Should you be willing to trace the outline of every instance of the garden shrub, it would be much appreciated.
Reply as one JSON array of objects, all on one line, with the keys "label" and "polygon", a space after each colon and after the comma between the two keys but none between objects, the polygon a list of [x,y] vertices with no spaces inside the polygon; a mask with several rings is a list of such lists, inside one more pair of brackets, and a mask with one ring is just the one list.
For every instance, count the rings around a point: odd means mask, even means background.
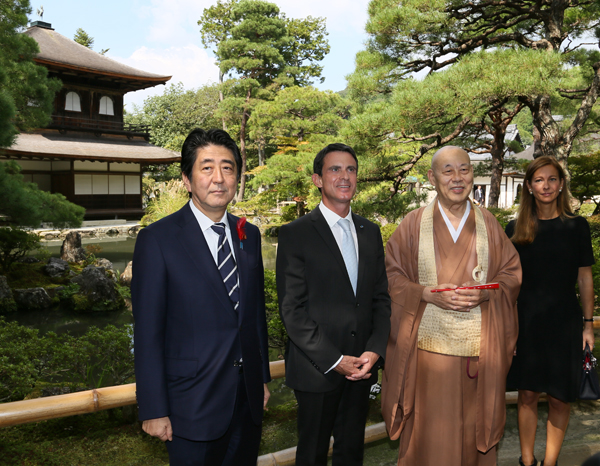
[{"label": "garden shrub", "polygon": [[4,273],[8,273],[15,262],[33,250],[39,249],[40,245],[40,240],[37,234],[28,232],[19,228],[12,227],[0,228],[0,268]]},{"label": "garden shrub", "polygon": [[43,389],[55,387],[62,388],[67,387],[70,391],[122,384],[132,382],[134,377],[133,336],[132,326],[117,327],[109,325],[102,329],[92,327],[80,338],[67,333],[59,335],[53,332],[41,335],[37,329],[32,329],[0,318],[0,402],[20,400]]}]

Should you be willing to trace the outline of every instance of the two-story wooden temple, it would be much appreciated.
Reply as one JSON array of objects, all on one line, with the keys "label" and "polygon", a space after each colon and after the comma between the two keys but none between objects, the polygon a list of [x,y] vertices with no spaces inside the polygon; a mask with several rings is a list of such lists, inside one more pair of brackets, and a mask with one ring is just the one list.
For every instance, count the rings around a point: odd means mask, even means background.
[{"label": "two-story wooden temple", "polygon": [[48,69],[49,75],[60,79],[64,85],[55,97],[52,121],[46,128],[18,135],[15,144],[7,149],[0,149],[0,161],[14,158],[21,167],[26,181],[35,182],[39,188],[54,193],[61,193],[70,201],[86,208],[86,219],[140,218],[142,214],[142,170],[145,165],[178,162],[180,154],[149,144],[149,127],[127,126],[123,121],[123,100],[125,93],[167,83],[171,76],[160,76],[127,66],[84,47],[54,31],[49,23],[37,21],[24,33],[35,39],[41,50],[35,61]]}]

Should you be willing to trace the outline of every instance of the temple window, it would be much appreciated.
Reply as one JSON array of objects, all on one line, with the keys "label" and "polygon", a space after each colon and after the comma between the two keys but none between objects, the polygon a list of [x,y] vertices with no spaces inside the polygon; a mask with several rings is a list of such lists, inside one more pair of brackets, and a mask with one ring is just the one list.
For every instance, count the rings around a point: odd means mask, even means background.
[{"label": "temple window", "polygon": [[107,115],[114,116],[114,109],[113,102],[111,98],[107,96],[103,96],[100,100],[99,110],[99,114],[103,115]]},{"label": "temple window", "polygon": [[81,108],[80,99],[79,95],[75,92],[70,91],[66,95],[65,111],[66,110],[68,111],[81,112]]}]

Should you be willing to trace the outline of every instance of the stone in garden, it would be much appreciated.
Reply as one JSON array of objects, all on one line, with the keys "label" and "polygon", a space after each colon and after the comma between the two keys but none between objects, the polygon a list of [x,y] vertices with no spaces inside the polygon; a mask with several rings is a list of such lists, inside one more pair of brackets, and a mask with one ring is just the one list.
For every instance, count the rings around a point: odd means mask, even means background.
[{"label": "stone in garden", "polygon": [[5,276],[0,276],[0,309],[3,312],[16,311],[17,309],[16,304],[14,300],[12,291],[8,285],[7,280]]},{"label": "stone in garden", "polygon": [[64,260],[57,258],[51,257],[48,262],[44,268],[45,273],[51,277],[59,277],[67,273],[70,269],[68,263]]},{"label": "stone in garden", "polygon": [[40,261],[37,257],[33,256],[25,256],[23,257],[19,258],[17,262],[21,263],[30,264],[35,263],[39,263]]},{"label": "stone in garden", "polygon": [[96,268],[97,267],[102,267],[106,270],[113,270],[113,266],[112,262],[105,258],[98,258],[95,263]]},{"label": "stone in garden", "polygon": [[52,301],[50,297],[44,288],[38,287],[39,288],[17,289],[13,290],[14,299],[18,308],[25,310],[43,310],[51,307]]},{"label": "stone in garden", "polygon": [[[102,267],[87,266],[82,270],[81,274],[71,279],[71,283],[77,283],[80,287],[78,294],[86,296],[92,306],[96,305],[104,310],[115,309],[119,308],[122,301],[119,294],[116,289],[116,285],[111,279],[106,276],[105,269]],[[110,304],[105,305],[106,301]]]},{"label": "stone in garden", "polygon": [[62,259],[68,262],[79,262],[85,260],[87,256],[85,250],[81,246],[81,235],[77,232],[72,231],[68,233],[61,247],[61,259]]},{"label": "stone in garden", "polygon": [[122,285],[131,286],[132,274],[132,261],[129,261],[124,271],[120,276],[120,282]]}]

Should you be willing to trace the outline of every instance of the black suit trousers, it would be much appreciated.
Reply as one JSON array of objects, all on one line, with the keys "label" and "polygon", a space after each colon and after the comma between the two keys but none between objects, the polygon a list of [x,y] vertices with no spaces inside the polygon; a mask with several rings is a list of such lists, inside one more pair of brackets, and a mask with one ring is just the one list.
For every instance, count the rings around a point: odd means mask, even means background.
[{"label": "black suit trousers", "polygon": [[296,466],[326,466],[330,440],[332,433],[334,438],[333,455],[333,466],[359,466],[363,465],[364,443],[364,434],[369,405],[369,395],[371,386],[345,380],[336,389],[322,393],[314,393],[295,390],[295,394],[298,402],[298,413],[297,417],[299,437],[296,456]]},{"label": "black suit trousers", "polygon": [[245,388],[243,373],[240,373],[234,411],[230,426],[221,438],[211,441],[194,441],[175,436],[173,436],[173,441],[166,441],[171,466],[256,466],[261,434],[262,426],[254,423],[251,416],[247,394]]}]

